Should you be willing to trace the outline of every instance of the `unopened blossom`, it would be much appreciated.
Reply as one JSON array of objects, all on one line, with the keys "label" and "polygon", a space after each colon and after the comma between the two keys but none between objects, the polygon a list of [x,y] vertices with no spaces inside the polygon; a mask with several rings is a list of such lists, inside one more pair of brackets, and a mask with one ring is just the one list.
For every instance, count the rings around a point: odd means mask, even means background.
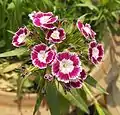
[{"label": "unopened blossom", "polygon": [[94,39],[96,34],[91,28],[90,24],[87,24],[87,22],[84,26],[83,22],[82,24],[80,20],[78,20],[77,23],[77,27],[84,37],[87,39],[91,38]]},{"label": "unopened blossom", "polygon": [[97,41],[92,41],[91,43],[90,41],[89,48],[89,55],[88,53],[89,57],[89,58],[93,64],[99,64],[97,63],[101,62],[102,59],[104,54],[104,50],[103,45],[96,42]]},{"label": "unopened blossom", "polygon": [[80,73],[79,77],[75,79],[69,81],[69,83],[65,83],[64,85],[66,89],[77,88],[81,88],[83,83],[87,76],[86,73],[84,69],[82,69],[82,71]]},{"label": "unopened blossom", "polygon": [[61,43],[66,37],[66,36],[65,32],[63,28],[56,28],[52,30],[49,30],[46,36],[46,40],[48,40],[53,43]]},{"label": "unopened blossom", "polygon": [[45,74],[44,77],[44,79],[49,80],[47,81],[51,81],[55,78],[50,74]]},{"label": "unopened blossom", "polygon": [[17,47],[19,47],[25,44],[26,37],[29,36],[30,32],[26,27],[21,27],[15,34],[13,37],[12,42],[13,45]]},{"label": "unopened blossom", "polygon": [[32,20],[34,25],[37,27],[41,27],[45,29],[54,29],[55,27],[53,24],[58,20],[58,16],[54,16],[52,12],[49,12],[45,13],[40,11],[38,12],[33,11],[35,12],[33,12],[30,14],[29,15],[30,19]]},{"label": "unopened blossom", "polygon": [[78,78],[79,74],[80,73],[82,69],[81,68],[81,62],[77,54],[75,54],[68,52],[62,52],[58,53],[56,57],[56,61],[52,64],[52,74],[56,77],[57,77],[58,80],[63,82],[65,83],[69,83],[70,80],[76,80],[74,79]]},{"label": "unopened blossom", "polygon": [[43,69],[47,67],[47,65],[49,65],[54,61],[56,53],[55,50],[54,50],[50,48],[46,45],[42,43],[37,45],[36,45],[32,48],[31,57],[33,65],[40,68],[41,69]]}]

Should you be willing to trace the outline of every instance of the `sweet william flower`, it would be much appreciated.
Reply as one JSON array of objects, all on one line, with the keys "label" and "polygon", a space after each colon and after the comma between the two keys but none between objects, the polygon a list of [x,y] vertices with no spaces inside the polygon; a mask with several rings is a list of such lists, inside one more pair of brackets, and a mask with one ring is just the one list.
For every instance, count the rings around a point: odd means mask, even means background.
[{"label": "sweet william flower", "polygon": [[90,41],[89,48],[89,61],[90,59],[93,64],[98,64],[102,59],[104,54],[104,50],[103,45],[96,42],[97,41],[92,41],[91,43]]},{"label": "sweet william flower", "polygon": [[74,80],[74,79],[78,78],[79,74],[80,73],[82,69],[81,68],[81,63],[79,57],[75,54],[68,52],[62,52],[58,53],[56,57],[56,61],[52,64],[52,73],[56,78],[57,76],[58,81],[61,81],[65,83],[69,83],[70,80]]},{"label": "sweet william flower", "polygon": [[46,35],[46,40],[48,40],[53,43],[61,43],[66,37],[66,36],[65,32],[63,28],[56,28],[52,30],[49,30],[47,34]]},{"label": "sweet william flower", "polygon": [[54,29],[55,27],[53,24],[58,20],[58,16],[54,16],[52,12],[49,12],[45,13],[40,11],[38,12],[33,11],[35,12],[33,12],[30,14],[29,15],[30,19],[32,20],[34,25],[37,27],[41,27],[45,29]]},{"label": "sweet william flower", "polygon": [[56,51],[50,48],[46,45],[42,43],[37,45],[36,45],[32,48],[31,57],[31,58],[33,65],[41,69],[43,69],[47,67],[47,65],[51,65],[51,64],[54,60],[55,59]]},{"label": "sweet william flower", "polygon": [[51,81],[55,78],[50,74],[45,74],[44,77],[44,79],[49,80],[47,81]]},{"label": "sweet william flower", "polygon": [[87,24],[87,22],[84,26],[83,22],[82,24],[80,20],[78,20],[77,23],[77,27],[84,37],[87,39],[91,38],[94,39],[96,34],[91,28],[90,24]]},{"label": "sweet william flower", "polygon": [[66,89],[77,88],[81,88],[84,80],[85,80],[87,76],[86,77],[86,73],[84,69],[82,69],[82,71],[80,73],[79,77],[75,79],[69,81],[69,83],[65,83],[64,85]]},{"label": "sweet william flower", "polygon": [[13,37],[12,42],[13,45],[17,47],[19,47],[25,44],[26,37],[29,36],[30,32],[26,27],[21,27],[15,34]]}]

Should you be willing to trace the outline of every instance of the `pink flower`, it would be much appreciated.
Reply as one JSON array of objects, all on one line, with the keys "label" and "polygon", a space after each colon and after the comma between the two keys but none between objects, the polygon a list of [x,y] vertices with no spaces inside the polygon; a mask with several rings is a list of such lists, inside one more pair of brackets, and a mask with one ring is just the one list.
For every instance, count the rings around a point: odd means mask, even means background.
[{"label": "pink flower", "polygon": [[53,43],[61,43],[66,37],[66,36],[65,32],[63,28],[55,28],[57,29],[49,30],[46,36],[46,39]]},{"label": "pink flower", "polygon": [[55,28],[53,24],[58,20],[58,16],[54,16],[52,12],[50,12],[44,13],[40,11],[38,12],[33,11],[35,12],[33,12],[30,14],[29,15],[30,19],[32,20],[34,25],[37,27],[41,27],[47,29],[54,29]]},{"label": "pink flower", "polygon": [[55,50],[53,50],[46,45],[42,43],[41,44],[35,45],[32,50],[31,55],[32,62],[34,66],[39,67],[41,69],[42,69],[46,68],[49,63],[50,66],[53,61],[54,61],[56,54]]},{"label": "pink flower", "polygon": [[81,88],[83,83],[83,82],[86,78],[87,77],[84,69],[82,69],[82,71],[80,73],[79,77],[75,79],[69,81],[69,83],[65,83],[64,85],[66,89],[77,88]]},{"label": "pink flower", "polygon": [[80,22],[80,20],[77,21],[77,26],[79,30],[86,39],[90,38],[90,36],[93,40],[95,37],[96,33],[92,30],[90,25],[86,23],[84,26],[84,24]]},{"label": "pink flower", "polygon": [[102,44],[98,44],[96,41],[92,41],[91,43],[90,41],[89,48],[89,58],[93,64],[97,64],[102,60],[104,53],[104,49]]},{"label": "pink flower", "polygon": [[52,68],[52,74],[57,77],[58,80],[66,83],[69,83],[70,80],[74,80],[74,79],[78,78],[79,74],[81,71],[81,65],[80,67],[81,63],[79,57],[75,54],[68,52],[60,52],[62,53],[58,53],[56,57],[56,61],[53,63]]},{"label": "pink flower", "polygon": [[52,81],[54,77],[50,74],[45,74],[44,79],[49,80],[47,81]]},{"label": "pink flower", "polygon": [[12,44],[17,47],[19,47],[25,44],[25,40],[28,35],[29,37],[30,31],[25,27],[23,27],[21,28],[17,31],[13,37]]}]

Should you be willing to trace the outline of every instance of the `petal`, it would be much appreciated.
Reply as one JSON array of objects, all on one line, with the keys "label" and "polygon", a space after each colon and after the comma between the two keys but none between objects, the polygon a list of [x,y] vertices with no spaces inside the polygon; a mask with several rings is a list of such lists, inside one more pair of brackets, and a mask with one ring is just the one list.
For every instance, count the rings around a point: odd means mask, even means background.
[{"label": "petal", "polygon": [[83,68],[82,71],[80,73],[80,78],[83,80],[85,80],[87,76],[85,70]]},{"label": "petal", "polygon": [[89,55],[88,53],[90,59],[92,56],[92,48],[89,48]]},{"label": "petal", "polygon": [[89,38],[89,33],[87,33],[83,28],[81,31],[82,33],[85,38]]},{"label": "petal", "polygon": [[76,88],[81,88],[82,86],[82,81],[78,79],[74,80],[76,81],[71,81],[70,83],[71,87]]},{"label": "petal", "polygon": [[49,24],[53,24],[54,23],[58,20],[58,16],[54,17],[51,17],[47,23]]},{"label": "petal", "polygon": [[99,56],[103,56],[104,52],[102,44],[99,44],[97,47],[97,48],[99,51]]},{"label": "petal", "polygon": [[69,75],[67,74],[65,74],[61,72],[59,72],[58,80],[63,82],[68,83],[69,81]]},{"label": "petal", "polygon": [[34,18],[40,18],[44,16],[44,13],[40,11],[38,12],[37,12],[34,14]]},{"label": "petal", "polygon": [[43,69],[47,67],[47,64],[42,62],[39,61],[41,60],[36,59],[32,61],[33,65],[40,68],[41,69]]},{"label": "petal", "polygon": [[60,37],[62,40],[66,38],[66,36],[65,32],[63,28],[59,28],[58,30],[60,34]]},{"label": "petal", "polygon": [[58,53],[58,57],[57,57],[59,61],[60,59],[60,61],[64,59],[69,59],[70,57],[70,56],[69,52],[60,52],[62,53]]},{"label": "petal", "polygon": [[25,42],[19,43],[18,40],[18,35],[17,34],[13,36],[13,38],[12,42],[13,46],[18,47],[22,46],[26,43]]},{"label": "petal", "polygon": [[33,50],[37,51],[35,52],[40,52],[42,49],[44,51],[48,49],[48,48],[45,44],[41,43],[42,44],[35,45],[33,48]]},{"label": "petal", "polygon": [[103,57],[98,57],[97,60],[99,62],[101,62],[102,58]]},{"label": "petal", "polygon": [[93,42],[90,42],[89,47],[93,48],[97,46],[97,43],[95,41],[91,41]]},{"label": "petal", "polygon": [[47,29],[55,29],[56,27],[52,24],[44,24],[40,26],[44,28]]},{"label": "petal", "polygon": [[58,76],[60,64],[59,61],[56,60],[52,65],[52,74],[56,76]]},{"label": "petal", "polygon": [[38,52],[34,51],[32,51],[31,56],[32,61],[33,60],[37,58],[38,58]]},{"label": "petal", "polygon": [[92,29],[91,31],[91,38],[93,38],[94,39],[96,34]]},{"label": "petal", "polygon": [[24,30],[23,30],[26,36],[29,35],[30,31],[25,27],[24,26]]},{"label": "petal", "polygon": [[69,79],[76,79],[78,77],[81,70],[81,68],[79,67],[74,67],[73,71],[69,73]]},{"label": "petal", "polygon": [[33,23],[36,27],[40,27],[41,26],[40,19],[39,18],[35,18],[33,19]]},{"label": "petal", "polygon": [[47,63],[51,63],[51,61],[52,61],[55,54],[54,53],[51,49],[48,53],[48,55],[46,61]]},{"label": "petal", "polygon": [[20,28],[16,33],[18,35],[19,37],[19,35],[24,33],[24,28]]},{"label": "petal", "polygon": [[49,17],[53,16],[53,13],[52,12],[46,12],[48,13],[43,13],[44,16],[51,16]]},{"label": "petal", "polygon": [[80,21],[79,19],[77,22],[77,26],[79,30],[80,32],[84,26]]},{"label": "petal", "polygon": [[92,56],[91,61],[93,64],[97,64],[98,63],[96,59],[93,57]]},{"label": "petal", "polygon": [[59,39],[51,39],[50,42],[55,43],[60,43],[63,42]]},{"label": "petal", "polygon": [[73,61],[73,65],[76,66],[80,65],[80,60],[78,56],[74,55],[73,54],[70,58],[71,61]]}]

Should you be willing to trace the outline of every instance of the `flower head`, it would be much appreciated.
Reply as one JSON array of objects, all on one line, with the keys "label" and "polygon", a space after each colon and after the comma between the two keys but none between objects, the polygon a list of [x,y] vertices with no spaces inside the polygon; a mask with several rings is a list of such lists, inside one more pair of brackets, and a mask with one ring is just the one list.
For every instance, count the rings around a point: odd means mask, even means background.
[{"label": "flower head", "polygon": [[41,44],[35,45],[32,50],[31,55],[32,62],[34,66],[39,67],[41,69],[42,69],[46,68],[49,63],[49,65],[54,61],[56,53],[55,50],[54,50],[50,48],[46,45],[42,43]]},{"label": "flower head", "polygon": [[96,42],[97,41],[92,41],[91,43],[90,41],[89,48],[89,58],[93,64],[98,64],[102,59],[104,54],[104,50],[103,45]]},{"label": "flower head", "polygon": [[53,24],[58,20],[58,16],[54,16],[52,12],[48,12],[46,13],[40,12],[42,11],[36,12],[35,11],[30,14],[29,15],[30,19],[32,20],[34,25],[37,27],[41,27],[45,29],[54,29],[55,28]]},{"label": "flower head", "polygon": [[17,31],[13,37],[12,44],[17,47],[19,47],[25,44],[25,40],[26,38],[30,33],[30,31],[25,27],[20,28],[18,31]]},{"label": "flower head", "polygon": [[45,74],[44,76],[44,80],[45,79],[49,81],[52,81],[54,77],[50,74]]},{"label": "flower head", "polygon": [[46,36],[46,39],[53,43],[61,43],[66,37],[66,36],[65,32],[63,28],[56,28],[52,30],[49,30]]},{"label": "flower head", "polygon": [[81,65],[80,67],[81,63],[79,57],[75,54],[68,52],[60,52],[62,53],[58,53],[56,57],[56,61],[53,63],[52,68],[52,74],[57,77],[58,80],[63,82],[67,83],[71,80],[78,78],[79,74],[81,71]]},{"label": "flower head", "polygon": [[86,23],[84,26],[84,24],[80,22],[80,20],[77,21],[77,26],[79,30],[86,39],[90,38],[90,36],[93,40],[95,37],[96,33],[92,30],[90,25]]}]

